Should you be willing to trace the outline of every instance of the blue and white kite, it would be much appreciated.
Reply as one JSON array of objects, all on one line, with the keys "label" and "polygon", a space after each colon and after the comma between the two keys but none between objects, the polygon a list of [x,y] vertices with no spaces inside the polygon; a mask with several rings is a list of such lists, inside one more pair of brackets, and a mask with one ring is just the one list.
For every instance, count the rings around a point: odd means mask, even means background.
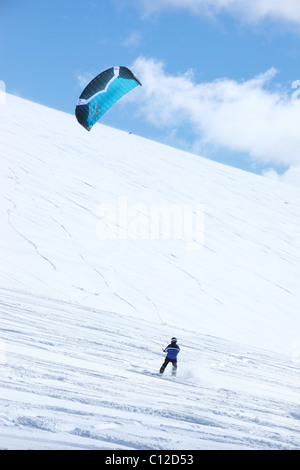
[{"label": "blue and white kite", "polygon": [[75,112],[78,122],[86,129],[90,131],[93,126],[103,115],[109,108],[127,93],[137,86],[142,85],[138,79],[128,68],[121,66],[113,67],[101,73],[90,82],[83,91],[78,100]]}]

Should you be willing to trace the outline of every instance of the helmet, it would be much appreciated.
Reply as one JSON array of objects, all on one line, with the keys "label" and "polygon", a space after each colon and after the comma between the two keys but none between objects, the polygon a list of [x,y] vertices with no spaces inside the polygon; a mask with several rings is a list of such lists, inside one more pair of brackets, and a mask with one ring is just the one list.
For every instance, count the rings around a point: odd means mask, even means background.
[{"label": "helmet", "polygon": [[172,344],[174,341],[176,343],[177,342],[177,338],[176,337],[172,337],[171,340]]}]

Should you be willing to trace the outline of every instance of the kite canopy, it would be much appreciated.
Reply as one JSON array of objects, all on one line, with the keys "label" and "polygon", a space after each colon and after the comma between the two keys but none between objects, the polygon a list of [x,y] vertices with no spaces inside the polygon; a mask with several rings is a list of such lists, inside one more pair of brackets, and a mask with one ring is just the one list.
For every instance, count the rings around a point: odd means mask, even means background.
[{"label": "kite canopy", "polygon": [[142,84],[138,79],[128,68],[121,66],[113,67],[101,73],[90,82],[81,94],[78,100],[75,112],[78,122],[86,129],[90,131],[93,126],[109,108],[127,93],[137,86]]}]

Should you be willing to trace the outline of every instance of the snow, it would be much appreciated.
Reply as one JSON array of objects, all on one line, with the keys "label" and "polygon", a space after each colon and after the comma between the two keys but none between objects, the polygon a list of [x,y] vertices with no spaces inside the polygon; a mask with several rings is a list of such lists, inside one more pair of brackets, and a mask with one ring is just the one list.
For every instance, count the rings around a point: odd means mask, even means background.
[{"label": "snow", "polygon": [[[300,361],[299,276],[300,240],[300,191],[296,188],[189,154],[103,125],[98,125],[89,133],[80,127],[73,116],[7,94],[5,104],[0,105],[1,204],[0,209],[0,287],[1,322],[0,350],[0,449],[100,449],[105,450],[178,449],[298,449],[300,444],[299,365]],[[155,209],[162,206],[192,209],[199,225],[180,239],[171,230],[169,238],[161,231],[156,238],[151,230]],[[164,359],[163,349],[174,335],[179,338],[180,351],[177,378],[172,378],[170,365],[162,377],[157,372]]]}]

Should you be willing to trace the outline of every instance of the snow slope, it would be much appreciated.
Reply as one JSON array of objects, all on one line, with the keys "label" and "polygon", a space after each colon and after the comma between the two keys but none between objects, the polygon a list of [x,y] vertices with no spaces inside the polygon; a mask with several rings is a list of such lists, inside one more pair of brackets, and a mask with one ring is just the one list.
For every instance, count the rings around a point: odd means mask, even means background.
[{"label": "snow slope", "polygon": [[[0,106],[1,206],[0,252],[1,266],[0,282],[1,324],[0,448],[197,449],[267,448],[294,449],[300,446],[299,367],[300,321],[299,317],[300,193],[298,189],[229,167],[101,125],[89,133],[80,127],[73,116],[8,95],[5,104]],[[146,220],[152,206],[163,204],[204,209],[202,245],[190,245],[190,240],[147,236],[141,222]],[[153,376],[163,361],[162,349],[173,335],[179,336],[181,348],[178,378]],[[103,209],[108,207],[117,214],[112,231],[117,227],[118,235],[115,239],[100,239],[98,223],[109,225],[109,218],[103,218]],[[144,235],[133,237],[128,224]],[[127,219],[121,209],[126,201]]]}]

